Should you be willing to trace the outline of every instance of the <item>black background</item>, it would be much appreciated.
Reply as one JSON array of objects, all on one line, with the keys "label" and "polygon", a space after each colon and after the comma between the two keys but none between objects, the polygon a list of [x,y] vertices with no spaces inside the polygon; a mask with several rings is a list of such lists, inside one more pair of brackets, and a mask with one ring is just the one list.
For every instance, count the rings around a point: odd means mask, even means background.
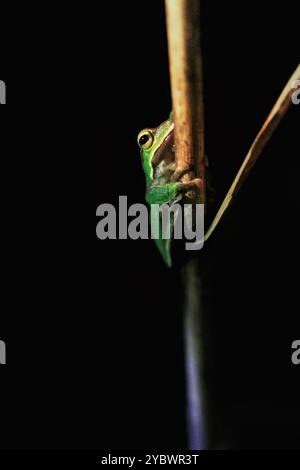
[{"label": "black background", "polygon": [[[67,12],[55,6],[16,12],[12,26],[1,34],[1,78],[7,82],[8,105],[1,109],[2,135],[9,152],[2,160],[2,210],[9,219],[3,230],[12,248],[5,241],[1,250],[10,258],[3,269],[3,300],[0,336],[7,344],[7,366],[1,368],[1,448],[63,448],[182,449],[186,447],[185,407],[180,280],[178,270],[167,271],[151,241],[92,241],[91,212],[102,202],[118,203],[118,195],[127,195],[129,204],[144,201],[144,181],[135,137],[142,127],[158,125],[171,110],[163,1],[101,3],[98,10],[70,8]],[[299,109],[294,105],[282,123],[226,218],[202,254],[209,265],[212,289],[211,322],[213,329],[213,344],[211,380],[215,391],[215,406],[225,431],[224,438],[234,448],[286,448],[299,446],[299,367],[291,364],[291,343],[299,337],[298,265],[298,207]],[[204,1],[202,21],[204,61],[207,151],[220,202],[253,139],[299,60],[299,13],[295,3],[251,2],[232,3]]]}]

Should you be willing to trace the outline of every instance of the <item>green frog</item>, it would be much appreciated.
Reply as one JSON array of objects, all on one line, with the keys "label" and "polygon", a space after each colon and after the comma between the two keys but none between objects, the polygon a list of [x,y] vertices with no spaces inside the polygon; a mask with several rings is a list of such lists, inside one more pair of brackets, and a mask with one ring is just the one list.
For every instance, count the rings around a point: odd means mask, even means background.
[{"label": "green frog", "polygon": [[[138,135],[137,141],[141,151],[142,166],[146,177],[146,200],[149,205],[173,204],[179,201],[186,192],[199,188],[202,184],[202,180],[198,178],[193,179],[187,182],[181,181],[182,177],[192,170],[189,167],[179,171],[176,170],[174,138],[174,125],[172,112],[168,119],[161,124],[156,128],[147,128],[141,131]],[[169,267],[172,265],[170,249],[170,239],[163,239],[161,236],[155,240],[158,248],[164,260]]]}]

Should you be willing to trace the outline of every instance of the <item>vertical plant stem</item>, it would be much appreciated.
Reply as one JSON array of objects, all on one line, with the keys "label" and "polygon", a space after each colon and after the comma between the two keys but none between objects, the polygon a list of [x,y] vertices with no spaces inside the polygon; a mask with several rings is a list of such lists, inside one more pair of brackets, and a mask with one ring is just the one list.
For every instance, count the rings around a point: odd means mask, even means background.
[{"label": "vertical plant stem", "polygon": [[[189,168],[193,169],[185,178],[199,177],[205,182],[204,123],[203,85],[202,78],[202,62],[200,50],[199,11],[199,0],[166,0],[166,11],[169,57],[169,63],[173,109],[175,126],[176,167],[179,172]],[[205,203],[205,183],[196,196],[199,203]]]},{"label": "vertical plant stem", "polygon": [[[204,139],[204,115],[202,65],[199,20],[199,0],[165,0],[168,39],[169,59],[174,122],[176,162],[176,167],[179,172],[189,168],[190,172],[183,178],[187,180],[197,177],[202,179],[203,185],[196,194],[190,195],[190,201],[205,204],[205,162]],[[187,376],[187,421],[189,448],[193,450],[205,449],[209,447],[209,416],[207,412],[207,399],[206,386],[204,378],[205,359],[204,354],[204,341],[203,282],[200,265],[197,260],[190,260],[183,270],[183,278],[185,291],[184,323],[186,378]]]},{"label": "vertical plant stem", "polygon": [[210,448],[210,418],[208,410],[208,389],[205,378],[206,361],[205,352],[205,343],[207,340],[205,332],[207,328],[205,316],[204,301],[204,294],[203,290],[204,280],[201,275],[201,269],[197,259],[193,259],[188,263],[183,271],[183,279],[185,290],[184,323],[185,357],[186,379],[187,413],[187,426],[188,444],[190,450],[202,450]]}]

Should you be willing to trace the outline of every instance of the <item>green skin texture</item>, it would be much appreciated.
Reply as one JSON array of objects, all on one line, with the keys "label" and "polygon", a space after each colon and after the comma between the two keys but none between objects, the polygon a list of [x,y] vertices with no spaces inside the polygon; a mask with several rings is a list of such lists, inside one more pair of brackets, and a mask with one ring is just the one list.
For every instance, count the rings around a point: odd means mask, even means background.
[{"label": "green skin texture", "polygon": [[153,170],[152,161],[155,154],[162,144],[165,139],[172,129],[173,123],[171,116],[170,118],[153,131],[154,141],[151,147],[146,150],[141,148],[141,154],[143,167],[146,178],[146,201],[150,204],[162,204],[167,203],[176,198],[182,186],[182,184],[178,182],[172,182],[159,186],[153,178]]},{"label": "green skin texture", "polygon": [[[176,199],[183,186],[181,182],[170,182],[160,185],[155,180],[153,176],[154,172],[152,162],[155,154],[173,128],[172,112],[167,120],[155,129],[151,129],[154,139],[153,143],[149,149],[145,149],[141,148],[141,155],[143,168],[146,178],[146,200],[149,205],[156,204],[166,204]],[[159,237],[155,242],[168,268],[172,266],[172,262],[170,250],[170,240],[166,240]]]}]

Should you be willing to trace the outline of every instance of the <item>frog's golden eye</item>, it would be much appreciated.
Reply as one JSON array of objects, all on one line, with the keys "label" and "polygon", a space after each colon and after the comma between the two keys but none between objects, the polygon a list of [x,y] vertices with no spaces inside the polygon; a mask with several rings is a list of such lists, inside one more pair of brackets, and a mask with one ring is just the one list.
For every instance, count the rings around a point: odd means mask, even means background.
[{"label": "frog's golden eye", "polygon": [[149,149],[152,145],[154,141],[154,137],[151,131],[148,130],[144,131],[146,130],[142,131],[139,133],[137,141],[138,141],[138,145],[143,149]]}]

